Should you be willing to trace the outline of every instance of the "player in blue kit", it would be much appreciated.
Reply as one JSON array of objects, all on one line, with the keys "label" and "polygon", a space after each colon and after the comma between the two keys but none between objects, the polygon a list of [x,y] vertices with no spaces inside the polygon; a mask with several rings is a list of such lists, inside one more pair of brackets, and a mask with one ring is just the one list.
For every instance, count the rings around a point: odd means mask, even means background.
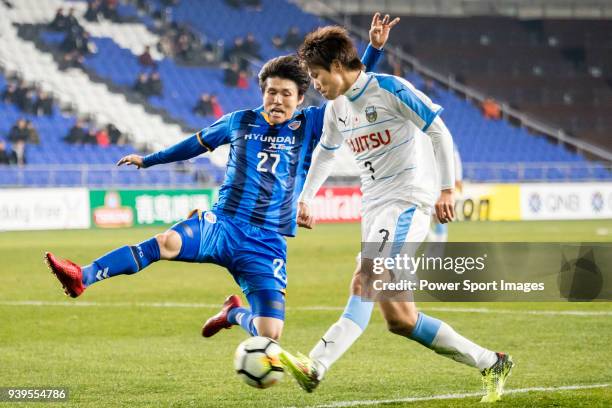
[{"label": "player in blue kit", "polygon": [[[90,285],[113,276],[136,273],[158,260],[169,260],[202,263],[213,263],[227,268],[248,299],[251,308],[242,307],[239,296],[227,297],[220,312],[205,323],[202,329],[202,336],[210,337],[222,329],[239,324],[250,334],[279,339],[284,324],[286,275],[286,238],[296,234],[297,200],[302,189],[314,149],[321,137],[325,107],[308,107],[298,111],[311,80],[295,56],[283,56],[268,61],[258,75],[264,104],[257,109],[238,111],[226,115],[209,127],[162,151],[145,156],[129,155],[119,160],[118,165],[128,164],[141,168],[189,159],[225,144],[231,145],[224,183],[220,188],[218,201],[211,210],[204,213],[194,210],[189,216],[166,231],[137,245],[120,247],[82,267],[68,260],[60,259],[47,252],[45,258],[51,270],[60,281],[69,297],[78,297]],[[372,70],[378,61],[391,28],[399,19],[390,22],[388,15],[382,20],[377,12],[372,21],[369,46],[362,58],[367,70]]]}]

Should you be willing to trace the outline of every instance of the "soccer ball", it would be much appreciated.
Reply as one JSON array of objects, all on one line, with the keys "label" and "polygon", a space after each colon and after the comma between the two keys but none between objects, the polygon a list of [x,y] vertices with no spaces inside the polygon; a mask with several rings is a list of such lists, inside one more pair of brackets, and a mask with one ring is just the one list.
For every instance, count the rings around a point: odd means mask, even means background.
[{"label": "soccer ball", "polygon": [[283,376],[283,368],[279,358],[281,348],[277,342],[269,338],[259,336],[252,337],[242,342],[235,351],[234,366],[237,373],[246,384],[257,388],[269,388],[281,380]]}]

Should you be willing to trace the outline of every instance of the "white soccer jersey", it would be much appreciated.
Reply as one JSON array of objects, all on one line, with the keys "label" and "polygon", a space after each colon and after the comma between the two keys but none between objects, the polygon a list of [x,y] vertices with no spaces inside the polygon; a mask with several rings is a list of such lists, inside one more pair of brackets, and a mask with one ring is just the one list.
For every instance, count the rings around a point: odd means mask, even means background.
[{"label": "white soccer jersey", "polygon": [[[374,74],[361,72],[355,84],[343,95],[328,103],[325,114],[324,129],[319,148],[323,149],[318,156],[324,157],[345,143],[349,148],[360,169],[361,187],[363,195],[364,211],[380,202],[395,199],[412,202],[428,207],[433,205],[439,196],[440,188],[454,188],[452,137],[440,119],[436,119],[442,109],[406,80],[394,76]],[[327,176],[321,177],[314,173],[326,171],[316,168],[318,164],[314,161],[302,197],[307,201],[316,191]]]}]

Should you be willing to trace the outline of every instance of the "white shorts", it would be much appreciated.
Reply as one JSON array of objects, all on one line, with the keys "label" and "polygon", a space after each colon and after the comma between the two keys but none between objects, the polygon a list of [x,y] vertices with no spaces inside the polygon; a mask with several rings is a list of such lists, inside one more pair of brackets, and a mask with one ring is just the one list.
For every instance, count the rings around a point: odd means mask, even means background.
[{"label": "white shorts", "polygon": [[[430,212],[425,210],[421,207],[409,202],[394,200],[369,210],[362,215],[362,242],[369,248],[379,247],[371,243],[379,243],[384,250],[379,252],[376,256],[393,256],[392,252],[400,252],[403,243],[412,243],[419,244],[425,241],[430,227],[431,217]],[[418,245],[413,245],[415,252]],[[368,259],[372,256],[368,254]],[[358,254],[358,263],[360,258]]]}]

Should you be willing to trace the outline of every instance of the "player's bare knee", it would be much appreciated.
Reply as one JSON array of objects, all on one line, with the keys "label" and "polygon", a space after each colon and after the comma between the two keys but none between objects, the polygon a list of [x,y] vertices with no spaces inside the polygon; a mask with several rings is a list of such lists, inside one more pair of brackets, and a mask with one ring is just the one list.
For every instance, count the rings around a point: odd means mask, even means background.
[{"label": "player's bare knee", "polygon": [[181,246],[181,239],[179,234],[172,230],[169,230],[163,233],[155,235],[158,244],[160,249],[160,254],[162,259],[173,259],[179,254]]}]

